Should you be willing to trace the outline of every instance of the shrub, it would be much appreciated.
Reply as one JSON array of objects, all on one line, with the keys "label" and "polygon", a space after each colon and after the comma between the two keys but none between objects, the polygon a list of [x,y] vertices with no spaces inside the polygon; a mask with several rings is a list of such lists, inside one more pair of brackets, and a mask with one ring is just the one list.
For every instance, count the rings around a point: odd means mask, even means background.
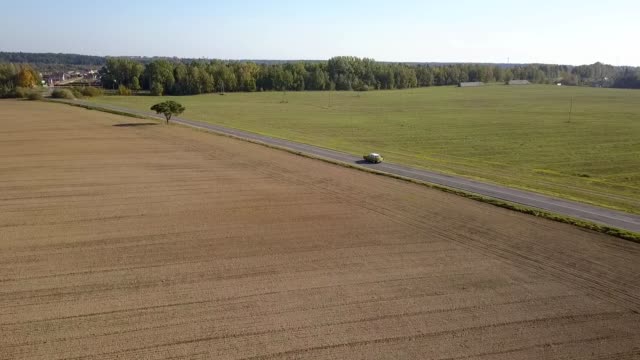
[{"label": "shrub", "polygon": [[132,94],[131,90],[126,87],[127,86],[121,85],[120,85],[118,89],[118,95],[128,96]]},{"label": "shrub", "polygon": [[0,98],[5,98],[14,97],[15,95],[15,88],[11,85],[13,84],[0,84]]},{"label": "shrub", "polygon": [[84,86],[80,87],[78,86],[74,86],[69,88],[69,89],[75,98],[88,97],[95,97],[103,95],[103,90],[101,89],[89,86]]},{"label": "shrub", "polygon": [[30,89],[22,87],[16,87],[14,91],[14,93],[15,97],[20,98],[26,98],[29,94],[31,91]]},{"label": "shrub", "polygon": [[52,98],[63,99],[74,99],[74,95],[73,94],[70,90],[66,89],[54,89],[51,95]]},{"label": "shrub", "polygon": [[43,99],[43,95],[41,91],[35,90],[31,90],[27,95],[27,99],[30,100],[41,100]]},{"label": "shrub", "polygon": [[82,92],[81,88],[75,87],[71,87],[70,90],[74,97],[77,98],[81,98],[82,96]]},{"label": "shrub", "polygon": [[103,95],[103,90],[99,88],[88,86],[90,87],[86,87],[82,88],[81,93],[83,96],[90,97],[95,97]]}]

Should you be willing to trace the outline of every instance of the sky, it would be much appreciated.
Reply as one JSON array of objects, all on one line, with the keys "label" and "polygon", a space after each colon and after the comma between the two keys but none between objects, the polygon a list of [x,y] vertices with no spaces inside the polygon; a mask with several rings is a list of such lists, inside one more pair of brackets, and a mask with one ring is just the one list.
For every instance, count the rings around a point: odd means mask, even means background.
[{"label": "sky", "polygon": [[367,57],[382,61],[407,62],[457,62],[589,64],[599,61],[610,64],[640,66],[640,0],[542,0],[534,1],[512,0],[458,1],[380,0],[265,1],[249,0],[202,1],[136,0],[82,1],[72,0],[23,0],[3,2],[0,26],[0,51],[46,52],[117,56],[171,56],[197,58],[244,59],[321,60],[340,55]]}]

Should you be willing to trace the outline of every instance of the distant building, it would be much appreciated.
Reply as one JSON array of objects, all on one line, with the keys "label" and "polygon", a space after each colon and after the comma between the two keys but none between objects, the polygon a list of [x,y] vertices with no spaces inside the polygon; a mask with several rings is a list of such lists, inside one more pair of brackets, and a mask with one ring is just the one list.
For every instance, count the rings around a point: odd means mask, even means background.
[{"label": "distant building", "polygon": [[475,87],[482,86],[485,84],[482,82],[460,82],[458,86],[461,87]]},{"label": "distant building", "polygon": [[96,85],[99,81],[99,74],[98,70],[92,70],[74,70],[62,72],[55,72],[42,74],[41,77],[46,83],[49,86],[54,86],[59,85],[62,83],[67,83],[71,81],[87,84]]},{"label": "distant building", "polygon": [[51,73],[49,74],[43,74],[42,76],[42,80],[46,82],[48,86],[53,86],[62,81],[65,81],[65,74],[63,73]]},{"label": "distant building", "polygon": [[508,83],[508,85],[530,85],[531,83],[527,80],[510,80]]},{"label": "distant building", "polygon": [[84,79],[93,80],[97,80],[98,76],[98,72],[95,70],[91,70],[82,74],[81,75]]}]

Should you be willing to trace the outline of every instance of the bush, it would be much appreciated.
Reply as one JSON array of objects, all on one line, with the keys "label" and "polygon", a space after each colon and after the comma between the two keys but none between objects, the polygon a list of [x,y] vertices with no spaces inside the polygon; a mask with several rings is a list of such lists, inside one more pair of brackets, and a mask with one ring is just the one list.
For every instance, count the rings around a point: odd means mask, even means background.
[{"label": "bush", "polygon": [[75,98],[73,94],[70,90],[66,89],[54,89],[51,95],[52,98],[63,99],[73,99]]},{"label": "bush", "polygon": [[41,91],[35,90],[31,90],[27,95],[27,99],[30,100],[41,100],[43,99],[43,95]]},{"label": "bush", "polygon": [[82,90],[80,88],[74,87],[72,87],[69,89],[75,98],[81,98],[82,96]]},{"label": "bush", "polygon": [[89,86],[81,86],[83,87],[73,86],[75,87],[70,87],[69,89],[75,98],[90,97],[95,97],[103,95],[103,90],[101,89]]},{"label": "bush", "polygon": [[0,84],[0,98],[5,98],[14,97],[15,95],[15,88],[10,84]]},{"label": "bush", "polygon": [[118,89],[118,95],[128,96],[132,94],[131,90],[126,87],[127,86],[121,85],[120,85]]},{"label": "bush", "polygon": [[95,97],[103,95],[103,90],[99,88],[88,86],[90,87],[86,87],[82,88],[81,93],[83,96],[90,97]]},{"label": "bush", "polygon": [[20,98],[26,98],[29,94],[31,91],[30,89],[22,87],[16,87],[14,91],[14,93],[15,97]]}]

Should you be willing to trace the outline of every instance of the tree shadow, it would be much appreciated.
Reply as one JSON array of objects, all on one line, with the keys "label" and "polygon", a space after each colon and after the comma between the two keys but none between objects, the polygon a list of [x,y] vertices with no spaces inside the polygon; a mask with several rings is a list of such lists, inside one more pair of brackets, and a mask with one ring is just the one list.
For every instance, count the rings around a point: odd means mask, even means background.
[{"label": "tree shadow", "polygon": [[125,123],[115,124],[112,126],[117,127],[133,127],[144,126],[148,126],[157,125],[157,123],[152,123],[148,122],[150,123]]}]

